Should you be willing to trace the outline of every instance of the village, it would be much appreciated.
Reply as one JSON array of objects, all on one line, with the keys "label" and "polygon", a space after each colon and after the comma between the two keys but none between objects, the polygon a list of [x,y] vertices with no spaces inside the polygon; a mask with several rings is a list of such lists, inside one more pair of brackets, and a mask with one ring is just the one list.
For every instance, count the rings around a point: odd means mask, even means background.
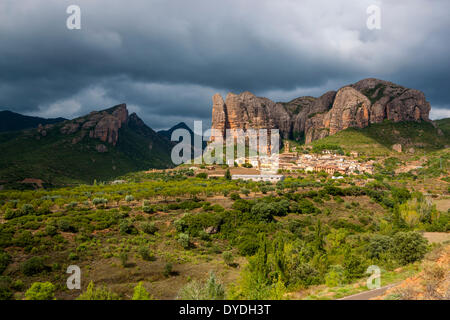
[{"label": "village", "polygon": [[255,156],[244,158],[231,159],[226,163],[230,166],[250,166],[258,170],[263,174],[275,174],[285,172],[320,172],[322,171],[334,176],[351,175],[366,173],[373,174],[373,160],[362,163],[357,160],[358,152],[351,152],[349,156],[341,155],[329,150],[325,150],[320,154],[292,152],[290,149],[289,142],[285,140],[284,147],[284,152],[278,154]]},{"label": "village", "polygon": [[[343,155],[331,150],[324,150],[320,153],[292,151],[288,141],[284,141],[284,145],[283,152],[270,154],[256,155],[227,159],[226,164],[230,169],[233,180],[243,179],[241,180],[263,181],[276,182],[284,180],[285,175],[299,173],[325,172],[330,175],[332,179],[342,179],[344,175],[373,174],[374,170],[374,160],[362,162],[358,159],[358,153],[354,151],[347,155]],[[196,172],[207,172],[209,178],[219,178],[224,176],[225,172],[222,166],[211,165],[193,166],[189,168]]]}]

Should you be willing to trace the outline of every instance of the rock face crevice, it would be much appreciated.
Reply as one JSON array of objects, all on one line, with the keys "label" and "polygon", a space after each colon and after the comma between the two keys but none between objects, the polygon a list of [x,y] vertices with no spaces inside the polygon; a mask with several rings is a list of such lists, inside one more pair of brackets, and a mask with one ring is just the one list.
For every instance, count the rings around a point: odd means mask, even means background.
[{"label": "rock face crevice", "polygon": [[377,79],[369,78],[344,87],[337,91],[330,91],[317,98],[311,97],[300,97],[286,103],[280,102],[274,102],[267,98],[257,97],[248,91],[238,94],[228,93],[225,102],[219,94],[213,95],[212,128],[220,130],[224,135],[226,129],[279,129],[282,138],[304,139],[306,143],[332,135],[349,127],[362,128],[366,127],[373,123],[378,123],[388,120],[395,122],[408,121],[429,121],[430,104],[426,100],[424,94],[420,91],[403,87],[390,82]]}]

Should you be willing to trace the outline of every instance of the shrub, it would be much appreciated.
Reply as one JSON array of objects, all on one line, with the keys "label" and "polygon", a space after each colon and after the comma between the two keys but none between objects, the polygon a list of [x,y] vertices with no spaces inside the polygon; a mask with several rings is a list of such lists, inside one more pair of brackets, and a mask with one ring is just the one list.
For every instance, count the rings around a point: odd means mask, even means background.
[{"label": "shrub", "polygon": [[34,212],[34,208],[33,205],[29,204],[24,204],[21,209],[22,213],[22,215],[26,215],[31,214]]},{"label": "shrub", "polygon": [[207,179],[208,177],[207,173],[203,172],[201,173],[199,173],[195,176],[198,178],[203,179]]},{"label": "shrub", "polygon": [[361,257],[354,254],[349,254],[345,257],[343,265],[344,269],[344,275],[347,282],[350,282],[354,280],[363,276],[366,270],[366,266],[365,263]]},{"label": "shrub", "polygon": [[13,293],[11,289],[11,279],[8,277],[4,276],[0,276],[0,300],[11,300],[13,297]]},{"label": "shrub", "polygon": [[57,228],[56,226],[49,224],[47,225],[46,225],[45,229],[45,233],[50,236],[54,236],[58,233]]},{"label": "shrub", "polygon": [[142,231],[145,233],[153,235],[158,229],[155,224],[156,223],[150,222],[148,223],[143,223],[141,227],[142,227]]},{"label": "shrub", "polygon": [[25,275],[30,276],[41,273],[42,272],[47,269],[47,268],[44,262],[44,259],[40,257],[33,257],[25,261],[21,266],[21,270]]},{"label": "shrub", "polygon": [[153,206],[145,205],[142,207],[142,211],[146,213],[150,214],[155,212],[155,208]]},{"label": "shrub", "polygon": [[185,249],[189,248],[191,244],[190,243],[190,238],[188,234],[184,233],[180,233],[178,236],[178,241],[183,248]]},{"label": "shrub", "polygon": [[232,252],[228,251],[224,251],[226,252],[223,252],[222,256],[223,256],[224,261],[228,266],[233,265],[234,261],[234,258]]},{"label": "shrub", "polygon": [[382,235],[376,235],[372,238],[371,238],[367,247],[367,256],[370,258],[374,258],[379,259],[384,254],[388,253],[391,249],[393,245],[393,241],[391,237]]},{"label": "shrub", "polygon": [[393,254],[396,259],[398,259],[401,264],[405,265],[422,259],[427,251],[427,240],[420,234],[416,232],[399,232],[394,235],[393,240]]},{"label": "shrub", "polygon": [[168,277],[172,274],[173,270],[173,265],[170,263],[166,263],[165,267],[164,268],[163,274],[166,278]]},{"label": "shrub", "polygon": [[127,267],[128,263],[128,253],[124,251],[119,254],[119,256],[120,260],[123,267]]},{"label": "shrub", "polygon": [[132,300],[151,300],[150,294],[147,291],[144,287],[142,282],[139,282],[137,286],[134,289]]},{"label": "shrub", "polygon": [[250,256],[255,254],[259,247],[259,243],[257,239],[256,235],[252,236],[251,235],[247,235],[240,239],[240,241],[238,244],[238,250],[240,255],[245,256]]},{"label": "shrub", "polygon": [[128,202],[130,202],[134,200],[134,196],[132,195],[128,195],[125,197],[125,201]]},{"label": "shrub", "polygon": [[26,291],[25,296],[26,300],[54,300],[55,298],[54,299],[55,286],[50,282],[36,282],[32,284],[32,286]]},{"label": "shrub", "polygon": [[11,262],[11,256],[7,253],[8,252],[0,251],[0,276]]},{"label": "shrub", "polygon": [[136,234],[137,232],[136,228],[134,226],[130,221],[126,220],[122,220],[119,225],[119,229],[121,234]]},{"label": "shrub", "polygon": [[342,285],[344,281],[344,270],[342,266],[340,265],[332,265],[330,268],[329,272],[326,274],[325,279],[326,285],[329,287],[334,287]]},{"label": "shrub", "polygon": [[64,232],[76,232],[77,230],[71,223],[68,219],[59,219],[57,223],[60,230]]},{"label": "shrub", "polygon": [[19,279],[20,280],[16,280],[14,283],[13,282],[11,286],[14,290],[18,291],[22,291],[25,287],[25,285],[23,281]]},{"label": "shrub", "polygon": [[85,292],[80,295],[77,299],[78,300],[120,300],[118,295],[109,290],[105,287],[99,288],[95,288],[94,283],[91,281],[88,286]]},{"label": "shrub", "polygon": [[234,201],[238,200],[239,198],[240,200],[240,195],[237,193],[231,193],[230,195],[230,199]]},{"label": "shrub", "polygon": [[94,198],[92,201],[92,202],[95,206],[100,205],[104,205],[108,203],[108,199],[102,198]]},{"label": "shrub", "polygon": [[139,253],[143,260],[148,261],[152,261],[156,260],[156,259],[153,253],[149,248],[145,246],[141,246],[138,250]]},{"label": "shrub", "polygon": [[79,258],[77,254],[73,252],[70,252],[68,256],[68,259],[71,260],[78,260]]}]

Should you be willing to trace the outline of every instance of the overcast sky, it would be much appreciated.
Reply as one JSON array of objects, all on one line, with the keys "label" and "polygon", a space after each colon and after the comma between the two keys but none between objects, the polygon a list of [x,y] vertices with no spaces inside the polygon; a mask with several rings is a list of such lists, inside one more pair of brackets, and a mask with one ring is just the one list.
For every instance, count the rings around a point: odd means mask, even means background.
[{"label": "overcast sky", "polygon": [[[376,77],[423,91],[432,106],[431,118],[450,117],[450,18],[450,0],[394,0],[390,1],[362,0],[221,0],[153,0],[0,0],[0,108],[31,115],[71,118],[124,102],[154,129],[167,128],[183,120],[191,125],[193,120],[202,120],[209,126],[211,114],[211,96],[216,93],[249,91],[276,101],[287,101],[302,95],[318,95],[368,77]],[[81,30],[70,30],[66,28],[67,8],[71,3],[81,7]],[[366,25],[367,7],[373,4],[381,7],[381,30],[369,30]]]}]

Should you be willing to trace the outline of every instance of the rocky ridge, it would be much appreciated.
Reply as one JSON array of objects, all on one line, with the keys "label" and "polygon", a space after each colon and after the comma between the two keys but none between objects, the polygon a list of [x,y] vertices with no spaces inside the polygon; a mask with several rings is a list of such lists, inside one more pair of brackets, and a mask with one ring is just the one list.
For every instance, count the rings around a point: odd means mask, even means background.
[{"label": "rocky ridge", "polygon": [[219,94],[213,95],[212,128],[219,130],[224,134],[226,129],[279,129],[282,138],[305,139],[306,144],[351,127],[363,128],[373,123],[378,123],[388,120],[395,122],[408,121],[429,121],[430,104],[426,100],[424,94],[420,91],[403,87],[387,81],[370,78],[344,87],[336,91],[330,91],[317,98],[311,97],[300,97],[288,102],[274,102],[267,98],[257,97],[248,91],[238,94],[229,93],[224,100]]}]

